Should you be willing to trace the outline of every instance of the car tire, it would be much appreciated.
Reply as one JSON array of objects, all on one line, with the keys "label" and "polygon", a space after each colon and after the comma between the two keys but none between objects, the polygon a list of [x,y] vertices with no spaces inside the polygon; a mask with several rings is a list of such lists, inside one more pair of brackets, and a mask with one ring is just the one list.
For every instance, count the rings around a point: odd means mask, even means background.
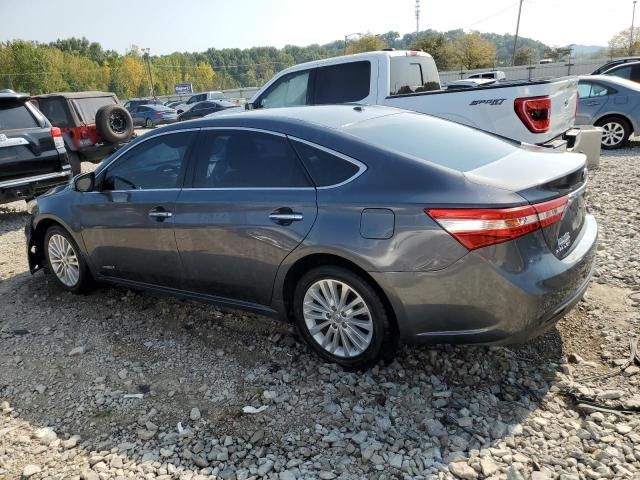
[{"label": "car tire", "polygon": [[632,131],[630,124],[626,119],[619,117],[607,117],[600,120],[595,125],[604,128],[601,144],[603,149],[614,149],[621,148],[627,141],[631,135]]},{"label": "car tire", "polygon": [[81,161],[79,156],[77,152],[72,151],[68,151],[67,154],[68,161],[71,167],[72,174],[75,176],[81,173]]},{"label": "car tire", "polygon": [[48,270],[54,276],[56,283],[64,289],[73,293],[81,293],[88,290],[93,283],[92,277],[85,260],[77,244],[68,232],[60,226],[52,226],[46,231],[43,244]]},{"label": "car tire", "polygon": [[380,296],[367,280],[347,269],[336,266],[323,266],[312,269],[302,276],[295,290],[293,302],[294,319],[299,332],[313,351],[326,361],[338,364],[348,369],[366,369],[376,364],[383,356],[387,358],[392,357],[395,350],[394,336],[389,326],[388,314]]},{"label": "car tire", "polygon": [[149,129],[153,128],[154,126],[154,125],[151,119],[146,119],[145,123],[145,127]]},{"label": "car tire", "polygon": [[123,143],[130,139],[133,132],[133,121],[131,115],[125,108],[118,104],[102,106],[96,113],[95,122],[96,120],[96,128],[102,141],[106,143]]}]

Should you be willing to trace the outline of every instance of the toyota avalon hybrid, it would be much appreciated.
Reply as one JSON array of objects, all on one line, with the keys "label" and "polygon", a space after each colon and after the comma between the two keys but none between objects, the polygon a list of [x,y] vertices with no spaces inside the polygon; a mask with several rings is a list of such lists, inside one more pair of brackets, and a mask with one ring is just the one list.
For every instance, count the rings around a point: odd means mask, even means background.
[{"label": "toyota avalon hybrid", "polygon": [[38,198],[26,229],[30,270],[47,269],[63,289],[81,293],[95,280],[238,308],[293,321],[310,347],[326,360],[352,368],[365,368],[390,353],[399,342],[503,344],[527,340],[549,328],[581,299],[593,272],[598,226],[585,206],[586,172],[583,154],[554,152],[513,142],[439,118],[385,107],[346,105],[274,109],[233,114],[175,124],[139,137],[104,161],[94,172],[75,177],[71,184]]}]

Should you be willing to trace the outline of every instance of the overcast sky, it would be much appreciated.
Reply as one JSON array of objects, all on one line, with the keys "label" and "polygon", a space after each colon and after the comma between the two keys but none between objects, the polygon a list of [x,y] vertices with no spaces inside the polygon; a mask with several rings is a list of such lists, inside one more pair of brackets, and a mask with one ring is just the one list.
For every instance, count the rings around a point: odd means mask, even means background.
[{"label": "overcast sky", "polygon": [[[0,0],[0,41],[20,38],[44,42],[76,36],[100,42],[105,49],[114,49],[122,53],[132,44],[151,49],[153,55],[178,51],[202,51],[208,48],[299,45],[330,42],[353,32],[383,33],[393,29],[403,34],[415,30],[415,0],[222,0],[110,0],[106,1],[50,0]],[[610,37],[631,24],[632,0],[524,0],[520,34],[556,46],[571,44],[606,45]],[[422,0],[421,30],[429,28],[445,31],[458,28],[500,33],[514,33],[519,0]]]}]

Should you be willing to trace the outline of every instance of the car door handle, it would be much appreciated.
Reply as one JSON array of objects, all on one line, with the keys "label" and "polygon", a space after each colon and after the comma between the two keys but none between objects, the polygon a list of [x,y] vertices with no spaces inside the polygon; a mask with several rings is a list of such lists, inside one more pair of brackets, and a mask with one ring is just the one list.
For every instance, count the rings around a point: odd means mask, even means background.
[{"label": "car door handle", "polygon": [[595,106],[600,105],[600,102],[592,101],[587,103],[587,106]]},{"label": "car door handle", "polygon": [[153,209],[148,212],[149,217],[155,218],[155,219],[159,221],[163,221],[164,219],[169,218],[173,216],[173,213],[169,211],[165,211],[162,207],[158,207]]},{"label": "car door handle", "polygon": [[271,213],[269,216],[270,219],[277,222],[288,222],[299,221],[303,220],[303,215],[299,213],[295,213]]}]

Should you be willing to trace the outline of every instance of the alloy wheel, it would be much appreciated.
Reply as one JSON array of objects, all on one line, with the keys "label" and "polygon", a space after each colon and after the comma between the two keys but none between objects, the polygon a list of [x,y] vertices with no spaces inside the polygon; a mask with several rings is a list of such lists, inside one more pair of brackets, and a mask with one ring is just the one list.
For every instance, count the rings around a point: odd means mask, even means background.
[{"label": "alloy wheel", "polygon": [[306,327],[314,340],[327,352],[340,358],[353,358],[365,352],[372,342],[374,330],[371,312],[363,298],[354,288],[343,282],[333,279],[322,279],[312,284],[307,290],[304,297],[303,315]]},{"label": "alloy wheel", "polygon": [[116,133],[123,133],[126,129],[126,121],[124,115],[120,112],[117,111],[112,113],[109,117],[109,124],[111,129]]},{"label": "alloy wheel", "polygon": [[67,287],[74,287],[78,282],[80,274],[80,267],[77,254],[69,241],[63,236],[56,233],[50,237],[48,244],[48,253],[51,266],[57,278]]},{"label": "alloy wheel", "polygon": [[602,141],[603,145],[610,147],[616,146],[624,140],[625,135],[625,131],[624,126],[617,122],[609,122],[602,125],[603,131]]}]

